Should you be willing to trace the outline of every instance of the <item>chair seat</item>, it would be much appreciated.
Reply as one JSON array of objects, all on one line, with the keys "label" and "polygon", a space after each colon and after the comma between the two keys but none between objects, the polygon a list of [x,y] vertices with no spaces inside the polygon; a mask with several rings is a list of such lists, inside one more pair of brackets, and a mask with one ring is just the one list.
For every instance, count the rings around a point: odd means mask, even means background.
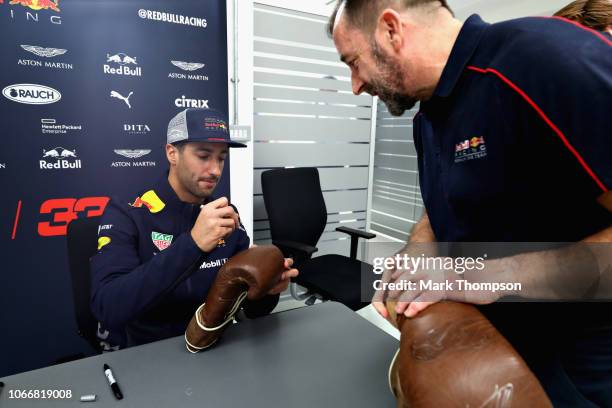
[{"label": "chair seat", "polygon": [[329,299],[342,303],[353,310],[357,310],[368,305],[374,293],[372,283],[376,277],[372,271],[372,266],[366,263],[339,255],[330,254],[310,259],[298,266],[299,276],[294,280],[298,284]]}]

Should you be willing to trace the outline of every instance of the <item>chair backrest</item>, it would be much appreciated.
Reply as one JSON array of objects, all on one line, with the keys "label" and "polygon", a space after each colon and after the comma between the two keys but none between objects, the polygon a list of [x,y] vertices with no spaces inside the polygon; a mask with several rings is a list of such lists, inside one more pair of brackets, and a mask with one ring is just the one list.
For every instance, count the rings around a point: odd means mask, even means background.
[{"label": "chair backrest", "polygon": [[272,240],[284,240],[300,242],[315,247],[325,228],[327,221],[327,210],[321,188],[318,170],[314,168],[294,168],[290,169],[276,169],[263,172],[261,178],[264,201],[270,224]]},{"label": "chair backrest", "polygon": [[90,258],[97,252],[97,242],[98,228],[100,217],[90,217],[92,218],[75,219],[69,224],[67,232],[67,241],[69,268],[71,276],[75,315],[79,334],[93,347],[98,351],[100,350],[99,342],[96,336],[98,322],[91,312],[90,305],[90,294],[91,290],[90,273]]}]

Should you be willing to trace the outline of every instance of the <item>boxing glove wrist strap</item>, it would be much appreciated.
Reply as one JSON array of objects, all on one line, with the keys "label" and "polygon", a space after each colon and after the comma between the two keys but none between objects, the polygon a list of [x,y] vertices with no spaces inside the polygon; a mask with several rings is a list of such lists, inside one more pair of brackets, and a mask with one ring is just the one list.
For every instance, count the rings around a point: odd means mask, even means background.
[{"label": "boxing glove wrist strap", "polygon": [[197,309],[195,314],[197,323],[200,328],[205,331],[215,331],[223,327],[233,320],[234,315],[239,309],[240,305],[247,295],[247,290],[246,292],[241,293],[235,302],[231,310],[228,312],[226,320],[218,326],[210,328],[205,326],[201,321],[201,311],[206,303],[204,303]]}]

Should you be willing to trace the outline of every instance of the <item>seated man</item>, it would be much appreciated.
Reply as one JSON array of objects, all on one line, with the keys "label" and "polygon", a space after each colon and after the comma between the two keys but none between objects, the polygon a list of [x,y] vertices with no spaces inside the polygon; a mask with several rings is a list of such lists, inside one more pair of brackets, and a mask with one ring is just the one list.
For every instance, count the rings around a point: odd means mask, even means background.
[{"label": "seated man", "polygon": [[[111,200],[101,220],[97,254],[92,259],[92,312],[107,328],[126,331],[128,347],[183,334],[194,312],[204,300],[221,266],[233,255],[248,248],[250,240],[240,221],[235,207],[224,197],[212,201],[210,198],[221,176],[229,147],[246,147],[230,140],[226,116],[215,110],[199,109],[187,109],[173,118],[168,127],[166,153],[170,168],[168,173],[137,196],[132,203]],[[287,259],[281,281],[261,300],[244,303],[244,311],[247,317],[256,317],[270,313],[277,304],[280,292],[286,289],[291,277],[297,276],[297,270],[290,268],[293,260]]]}]

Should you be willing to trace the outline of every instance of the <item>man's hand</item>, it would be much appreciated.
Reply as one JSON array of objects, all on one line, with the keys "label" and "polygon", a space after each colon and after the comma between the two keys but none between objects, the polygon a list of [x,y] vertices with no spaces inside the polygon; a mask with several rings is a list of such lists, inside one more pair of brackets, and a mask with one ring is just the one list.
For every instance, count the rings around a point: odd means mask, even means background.
[{"label": "man's hand", "polygon": [[274,295],[279,294],[286,290],[290,282],[290,279],[298,276],[299,273],[297,269],[291,267],[293,264],[293,260],[290,258],[285,258],[285,270],[282,274],[281,279],[268,293],[270,295]]},{"label": "man's hand", "polygon": [[204,252],[211,252],[218,244],[219,240],[227,237],[240,225],[238,216],[225,197],[222,197],[203,206],[191,231],[191,235],[197,246]]},{"label": "man's hand", "polygon": [[[391,321],[393,316],[390,317],[385,303],[387,294],[387,290],[377,290],[374,295],[372,300],[372,304],[376,311],[384,318]],[[393,275],[395,271],[395,267],[390,269],[385,269],[381,277],[381,282],[384,284],[391,282]]]},{"label": "man's hand", "polygon": [[[420,268],[415,271],[394,272],[390,278],[395,282],[404,280],[414,282],[417,289],[413,291],[390,291],[386,301],[397,301],[395,311],[398,315],[403,314],[410,319],[431,305],[442,300],[447,300],[480,305],[493,303],[502,297],[508,295],[517,295],[516,293],[502,290],[497,291],[464,289],[467,284],[498,283],[511,282],[513,275],[512,258],[507,258],[500,260],[490,260],[485,262],[484,270],[468,271],[460,274],[452,270],[441,270]],[[419,282],[431,281],[436,290],[423,289],[419,286]],[[437,258],[442,260],[442,264],[446,261],[450,261],[450,258]],[[463,285],[459,286],[459,280],[463,281]]]}]

